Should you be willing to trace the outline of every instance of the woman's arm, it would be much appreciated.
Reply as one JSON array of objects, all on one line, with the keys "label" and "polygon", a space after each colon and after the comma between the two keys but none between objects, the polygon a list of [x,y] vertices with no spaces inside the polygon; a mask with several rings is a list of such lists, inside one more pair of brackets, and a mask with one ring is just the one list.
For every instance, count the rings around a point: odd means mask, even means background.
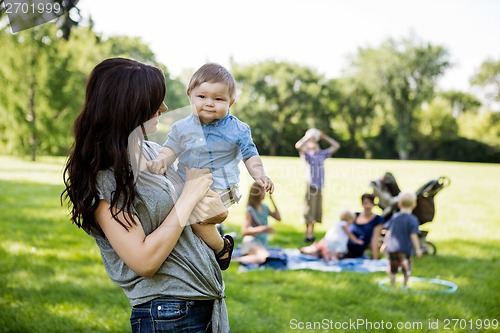
[{"label": "woman's arm", "polygon": [[270,195],[269,194],[269,199],[270,199],[272,204],[274,208],[274,211],[269,210],[269,215],[271,216],[278,221],[281,221],[281,216],[279,211],[276,205],[272,196]]},{"label": "woman's arm", "polygon": [[379,245],[380,237],[383,226],[384,225],[380,224],[373,229],[373,233],[371,239],[371,243],[372,255],[373,259],[379,259]]},{"label": "woman's arm", "polygon": [[246,216],[242,226],[241,232],[243,236],[247,235],[252,236],[264,233],[271,233],[275,230],[274,229],[266,225],[252,226],[252,216],[250,212],[246,212]]},{"label": "woman's arm", "polygon": [[[176,244],[195,206],[203,197],[212,183],[212,176],[208,169],[191,169],[186,171],[186,182],[182,192],[175,205],[160,226],[150,234],[146,236],[139,220],[134,216],[136,224],[126,230],[111,216],[115,209],[108,204],[105,200],[101,200],[95,213],[95,217],[114,250],[131,269],[139,275],[149,277],[153,276],[169,255]],[[119,213],[118,218],[123,224],[128,225],[124,213]]]},{"label": "woman's arm", "polygon": [[355,243],[360,245],[364,244],[364,242],[355,236],[349,229],[347,224],[343,224],[345,225],[342,225],[342,228],[347,235],[350,240]]}]

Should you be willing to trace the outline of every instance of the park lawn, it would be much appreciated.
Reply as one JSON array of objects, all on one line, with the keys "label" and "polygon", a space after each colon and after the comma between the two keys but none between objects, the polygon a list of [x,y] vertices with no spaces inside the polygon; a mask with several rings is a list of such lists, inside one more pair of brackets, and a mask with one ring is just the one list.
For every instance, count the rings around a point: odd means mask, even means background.
[{"label": "park lawn", "polygon": [[[457,292],[445,294],[426,289],[417,285],[409,290],[379,288],[378,282],[386,278],[386,273],[328,273],[313,271],[284,271],[264,270],[241,272],[235,263],[224,274],[231,332],[361,332],[368,331],[391,332],[494,332],[500,329],[484,329],[484,325],[500,319],[500,285],[498,278],[500,271],[500,218],[497,213],[500,182],[500,166],[496,164],[480,164],[443,162],[334,159],[326,161],[327,184],[324,193],[324,222],[315,229],[319,238],[329,226],[336,221],[341,210],[346,208],[359,209],[361,193],[371,190],[367,184],[387,171],[393,172],[402,189],[414,191],[430,179],[445,175],[451,179],[451,185],[436,196],[436,218],[421,228],[429,231],[428,239],[437,246],[437,255],[423,257],[414,261],[414,276],[437,278],[455,283],[458,287]],[[97,247],[91,238],[69,222],[66,209],[60,206],[59,196],[63,188],[61,177],[64,158],[43,158],[36,163],[10,157],[0,157],[0,332],[129,332],[129,304],[122,291],[110,281],[103,268]],[[304,164],[296,157],[264,157],[265,168],[277,186],[274,198],[283,215],[283,222],[271,222],[277,231],[270,239],[272,245],[290,248],[302,247],[303,227],[300,217],[304,192]],[[251,181],[242,169],[243,202],[231,208],[225,227],[228,232],[238,232],[244,213],[245,193]],[[396,329],[398,323],[406,325],[406,329]],[[449,320],[449,330],[444,326]]]}]

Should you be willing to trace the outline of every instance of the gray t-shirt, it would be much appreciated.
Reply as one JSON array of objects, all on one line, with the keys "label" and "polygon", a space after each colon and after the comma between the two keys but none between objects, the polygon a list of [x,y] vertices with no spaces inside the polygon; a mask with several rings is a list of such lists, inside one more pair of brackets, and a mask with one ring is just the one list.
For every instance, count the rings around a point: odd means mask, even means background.
[{"label": "gray t-shirt", "polygon": [[[213,332],[229,332],[229,326],[227,312],[224,297],[224,284],[221,271],[216,261],[214,253],[198,236],[194,234],[190,226],[186,226],[173,250],[153,277],[144,277],[137,274],[127,266],[114,250],[107,239],[97,234],[91,234],[95,239],[100,250],[103,263],[106,270],[112,281],[122,288],[133,307],[159,297],[173,297],[189,300],[215,300],[212,316]],[[163,175],[155,175],[146,170],[139,173],[136,182],[136,197],[133,207],[133,213],[138,216],[146,235],[154,231],[163,221],[169,213],[178,197],[179,191],[182,187],[179,177],[172,167]],[[116,187],[113,170],[103,170],[98,173],[97,180],[97,187],[100,198],[110,203]],[[154,143],[145,141],[143,145],[143,151],[146,159],[150,160],[157,156],[160,146]]]}]

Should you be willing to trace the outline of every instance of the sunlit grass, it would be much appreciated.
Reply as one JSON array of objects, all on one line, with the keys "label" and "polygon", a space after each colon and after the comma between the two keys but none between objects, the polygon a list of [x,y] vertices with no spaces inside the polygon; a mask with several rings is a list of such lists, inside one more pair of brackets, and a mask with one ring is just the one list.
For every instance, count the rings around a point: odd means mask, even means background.
[{"label": "sunlit grass", "polygon": [[[359,196],[370,189],[367,184],[387,171],[393,172],[403,190],[415,190],[428,180],[444,175],[451,179],[452,184],[437,195],[435,220],[423,226],[429,233],[428,239],[437,245],[437,255],[414,259],[414,276],[441,279],[456,283],[459,290],[450,294],[441,293],[424,284],[414,283],[409,292],[397,287],[386,291],[377,284],[388,276],[382,272],[366,274],[349,272],[333,273],[310,271],[281,271],[265,270],[240,272],[234,263],[224,274],[228,307],[232,332],[312,332],[305,329],[291,329],[291,320],[313,322],[325,319],[341,322],[361,318],[376,322],[416,321],[426,325],[431,319],[459,318],[468,319],[499,319],[500,287],[498,283],[500,254],[500,218],[497,213],[500,182],[500,165],[418,161],[387,161],[334,159],[327,160],[324,220],[315,230],[318,238],[337,218],[343,208],[359,209]],[[39,163],[8,157],[0,157],[0,332],[129,332],[130,306],[122,291],[111,282],[103,266],[94,240],[70,223],[66,209],[60,206],[59,196],[63,189],[61,174],[64,158],[43,158]],[[283,215],[283,222],[271,222],[278,232],[271,236],[271,244],[291,248],[301,247],[304,229],[301,218],[302,201],[304,193],[304,164],[296,157],[264,157],[265,168],[277,186],[274,197]],[[238,232],[243,218],[249,178],[243,168],[241,186],[244,196],[241,203],[232,207],[225,230]],[[441,326],[439,330],[423,330],[433,332],[448,332]],[[477,329],[463,332],[486,331]]]}]

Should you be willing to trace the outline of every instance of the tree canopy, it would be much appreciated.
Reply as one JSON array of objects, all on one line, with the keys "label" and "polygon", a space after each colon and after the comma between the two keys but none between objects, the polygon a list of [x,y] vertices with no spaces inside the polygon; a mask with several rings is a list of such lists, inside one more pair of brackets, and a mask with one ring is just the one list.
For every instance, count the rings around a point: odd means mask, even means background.
[{"label": "tree canopy", "polygon": [[[379,45],[357,49],[340,77],[329,78],[310,67],[284,61],[266,60],[250,64],[232,63],[230,70],[238,82],[238,97],[230,112],[250,125],[255,143],[262,155],[297,155],[294,145],[309,127],[316,127],[338,140],[343,146],[335,156],[366,158],[444,159],[473,161],[500,162],[500,115],[492,110],[492,105],[499,102],[499,61],[485,60],[470,83],[489,97],[488,103],[470,93],[459,91],[436,91],[436,81],[451,67],[448,50],[442,46],[424,42],[412,36],[400,40],[388,39]],[[34,159],[40,154],[65,155],[69,149],[72,141],[72,124],[83,104],[86,79],[93,67],[105,58],[116,56],[128,57],[159,66],[164,72],[167,85],[166,103],[171,110],[187,105],[186,88],[179,78],[172,77],[167,67],[157,60],[150,47],[138,37],[114,36],[104,38],[89,25],[72,26],[70,34],[64,35],[61,24],[44,24],[12,35],[5,24],[0,29],[0,42],[2,53],[0,68],[0,153],[26,155]]]}]

